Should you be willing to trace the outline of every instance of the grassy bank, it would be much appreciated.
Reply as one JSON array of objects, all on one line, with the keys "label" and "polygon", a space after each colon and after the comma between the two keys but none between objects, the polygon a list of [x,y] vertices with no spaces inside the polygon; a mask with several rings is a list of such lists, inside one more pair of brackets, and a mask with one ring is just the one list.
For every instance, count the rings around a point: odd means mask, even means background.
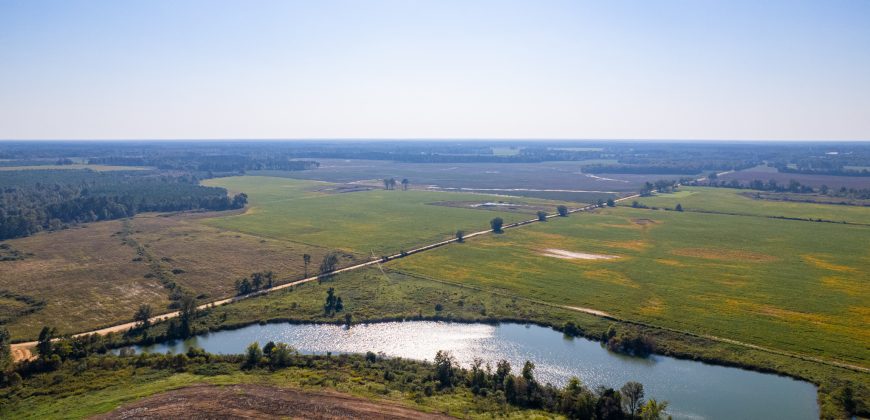
[{"label": "grassy bank", "polygon": [[[410,276],[395,272],[372,270],[343,274],[321,284],[311,283],[288,290],[208,310],[194,324],[199,331],[234,328],[259,322],[321,322],[344,323],[344,313],[351,314],[354,322],[412,319],[432,319],[487,322],[508,321],[530,322],[563,330],[568,321],[577,325],[580,334],[592,338],[598,338],[613,326],[619,333],[648,336],[654,340],[657,353],[683,358],[787,375],[821,385],[819,399],[823,415],[834,418],[841,413],[840,395],[844,384],[849,383],[862,410],[867,410],[869,375],[851,370],[732,344],[713,341],[705,338],[637,324],[615,322],[599,317],[524,298]],[[333,287],[345,303],[345,312],[330,316],[324,313],[323,303],[328,287]],[[163,333],[165,326],[156,324],[148,334],[157,337]]]}]

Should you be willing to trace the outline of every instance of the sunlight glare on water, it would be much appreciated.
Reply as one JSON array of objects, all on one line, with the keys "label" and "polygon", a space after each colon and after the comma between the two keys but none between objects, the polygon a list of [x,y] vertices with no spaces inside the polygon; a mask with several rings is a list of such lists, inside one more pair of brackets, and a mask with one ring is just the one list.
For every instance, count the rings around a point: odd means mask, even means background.
[{"label": "sunlight glare on water", "polygon": [[336,325],[312,324],[278,324],[256,325],[198,336],[182,342],[166,343],[138,349],[153,352],[181,352],[194,345],[210,352],[227,354],[242,353],[247,345],[255,341],[263,345],[269,341],[284,342],[307,354],[376,352],[389,356],[432,361],[437,350],[448,350],[466,368],[476,357],[493,366],[501,359],[507,360],[517,374],[527,359],[535,364],[535,376],[541,382],[563,385],[574,375],[591,388],[602,386],[618,388],[628,381],[643,383],[647,397],[670,401],[669,413],[675,418],[685,419],[722,418],[763,419],[775,418],[810,419],[818,417],[815,386],[789,378],[661,356],[645,358],[630,357],[608,351],[598,342],[580,338],[568,338],[550,328],[510,323],[500,325],[413,321],[358,325],[348,328]]}]

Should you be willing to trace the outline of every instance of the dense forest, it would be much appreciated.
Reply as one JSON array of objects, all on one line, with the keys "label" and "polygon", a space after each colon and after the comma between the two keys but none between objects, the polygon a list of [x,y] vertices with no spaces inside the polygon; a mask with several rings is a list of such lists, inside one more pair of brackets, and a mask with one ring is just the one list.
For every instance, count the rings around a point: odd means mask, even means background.
[{"label": "dense forest", "polygon": [[40,231],[61,229],[71,224],[129,217],[141,212],[155,211],[208,210],[224,210],[244,207],[248,199],[243,193],[229,198],[225,189],[198,185],[196,179],[185,175],[154,174],[146,171],[128,172],[109,172],[50,170],[35,170],[31,171],[12,171],[0,173],[0,239],[27,236]]}]

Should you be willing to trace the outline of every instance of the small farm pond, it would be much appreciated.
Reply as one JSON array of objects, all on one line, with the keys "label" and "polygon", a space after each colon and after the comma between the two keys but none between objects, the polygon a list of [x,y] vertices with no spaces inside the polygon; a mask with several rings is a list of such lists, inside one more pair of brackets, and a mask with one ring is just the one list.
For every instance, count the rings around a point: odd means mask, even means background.
[{"label": "small farm pond", "polygon": [[213,353],[228,354],[243,353],[246,346],[255,341],[263,345],[269,341],[284,342],[306,354],[382,352],[388,356],[432,361],[437,350],[449,350],[466,368],[475,356],[493,365],[500,359],[508,360],[516,373],[527,359],[535,362],[538,381],[564,385],[571,376],[578,376],[590,389],[602,385],[619,389],[627,380],[643,383],[647,397],[669,401],[669,413],[676,419],[768,419],[773,418],[818,419],[815,385],[785,377],[661,356],[642,358],[629,357],[608,351],[597,342],[581,338],[566,338],[562,333],[540,326],[506,323],[496,325],[417,321],[356,325],[350,328],[334,325],[312,324],[278,324],[252,325],[240,329],[215,332],[180,341],[135,348],[140,352],[183,352],[194,346]]}]

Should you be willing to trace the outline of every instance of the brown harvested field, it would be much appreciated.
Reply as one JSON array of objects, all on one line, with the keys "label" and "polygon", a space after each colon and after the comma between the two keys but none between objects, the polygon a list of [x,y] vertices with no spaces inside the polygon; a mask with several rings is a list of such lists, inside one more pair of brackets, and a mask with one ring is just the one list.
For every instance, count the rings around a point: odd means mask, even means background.
[{"label": "brown harvested field", "polygon": [[[315,271],[329,249],[311,245],[266,238],[243,233],[223,230],[200,223],[202,219],[219,215],[215,213],[198,214],[179,214],[168,217],[151,214],[134,218],[132,222],[132,238],[146,249],[147,253],[159,261],[166,274],[179,284],[209,300],[234,294],[234,281],[255,271],[273,271],[279,281],[303,278],[305,273],[303,254],[311,254],[309,274]],[[342,266],[360,258],[345,254]],[[174,275],[171,270],[184,270]]]},{"label": "brown harvested field", "polygon": [[136,256],[135,249],[123,244],[121,236],[117,234],[122,228],[122,221],[107,221],[52,233],[42,233],[29,237],[5,241],[20,252],[33,254],[21,260],[0,262],[0,290],[44,301],[44,306],[34,312],[12,319],[7,325],[14,339],[34,338],[45,325],[56,327],[62,333],[73,332],[92,327],[108,324],[118,320],[131,318],[136,307],[145,302],[156,307],[164,307],[168,304],[167,293],[157,280],[143,277],[149,272],[147,264],[132,262]]},{"label": "brown harvested field", "polygon": [[[29,237],[5,241],[11,248],[28,255],[22,260],[0,261],[0,320],[6,324],[15,340],[34,340],[43,326],[55,327],[61,334],[81,332],[130,320],[140,304],[150,304],[156,313],[169,312],[169,290],[163,286],[156,271],[204,301],[233,296],[235,281],[256,271],[274,271],[278,282],[302,278],[304,274],[303,253],[312,255],[309,272],[315,271],[328,249],[223,230],[202,224],[200,220],[218,215],[218,213],[196,213],[163,215],[141,214],[133,219],[98,222],[67,230],[42,233]],[[340,264],[345,265],[361,257],[345,255]],[[145,255],[139,255],[136,247],[142,247]]]},{"label": "brown harvested field", "polygon": [[246,384],[225,386],[198,385],[160,393],[123,406],[109,413],[94,417],[96,419],[174,419],[178,418],[193,419],[209,419],[213,418],[230,419],[287,418],[298,419],[346,419],[351,418],[393,420],[408,419],[423,420],[446,419],[453,417],[421,412],[386,402],[376,402],[337,393],[310,392],[267,386]]}]

